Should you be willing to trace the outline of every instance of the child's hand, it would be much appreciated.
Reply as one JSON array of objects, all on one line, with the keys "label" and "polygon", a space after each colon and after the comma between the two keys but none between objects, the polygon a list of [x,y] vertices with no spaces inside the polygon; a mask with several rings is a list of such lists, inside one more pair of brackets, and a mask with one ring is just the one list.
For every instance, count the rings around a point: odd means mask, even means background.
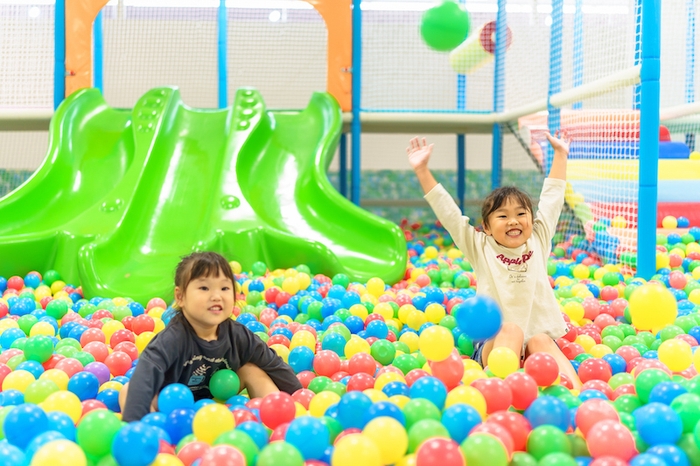
[{"label": "child's hand", "polygon": [[568,156],[569,151],[569,147],[571,140],[568,135],[566,131],[560,131],[558,129],[553,137],[550,133],[545,133],[548,140],[555,152],[561,153]]},{"label": "child's hand", "polygon": [[428,145],[426,139],[416,137],[410,140],[409,145],[406,150],[407,152],[409,162],[413,169],[416,170],[426,167],[434,145],[432,144]]}]

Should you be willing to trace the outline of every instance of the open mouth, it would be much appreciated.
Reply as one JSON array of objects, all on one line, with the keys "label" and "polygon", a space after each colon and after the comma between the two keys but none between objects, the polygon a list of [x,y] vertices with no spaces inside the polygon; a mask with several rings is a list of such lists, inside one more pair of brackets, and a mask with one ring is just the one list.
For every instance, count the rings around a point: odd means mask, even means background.
[{"label": "open mouth", "polygon": [[207,309],[211,312],[217,312],[215,313],[222,312],[224,307],[216,305],[209,308]]},{"label": "open mouth", "polygon": [[513,229],[506,232],[507,236],[514,237],[516,237],[522,234],[522,230],[518,229]]}]

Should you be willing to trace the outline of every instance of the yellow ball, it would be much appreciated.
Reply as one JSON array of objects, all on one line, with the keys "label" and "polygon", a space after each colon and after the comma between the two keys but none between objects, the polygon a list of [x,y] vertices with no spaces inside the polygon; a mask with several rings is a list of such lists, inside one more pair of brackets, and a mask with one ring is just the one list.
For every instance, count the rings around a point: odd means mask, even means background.
[{"label": "yellow ball", "polygon": [[403,395],[396,395],[389,397],[388,401],[394,404],[402,410],[405,406],[410,400],[411,399],[407,396]]},{"label": "yellow ball", "polygon": [[365,353],[370,354],[370,345],[367,341],[356,335],[352,335],[350,339],[346,344],[344,349],[346,358],[349,359],[354,355],[360,353]]},{"label": "yellow ball", "polygon": [[587,335],[583,334],[582,335],[578,335],[575,340],[575,344],[576,343],[583,347],[583,348],[588,354],[590,351],[596,344],[595,340],[591,337]]},{"label": "yellow ball", "polygon": [[441,319],[445,317],[446,313],[445,308],[441,305],[436,303],[432,303],[427,306],[425,310],[425,314],[427,321],[437,325],[441,320]]},{"label": "yellow ball", "polygon": [[29,336],[35,336],[39,335],[51,337],[55,336],[55,329],[50,323],[46,322],[37,322],[31,327]]},{"label": "yellow ball", "polygon": [[69,381],[69,377],[64,371],[57,369],[49,369],[42,373],[39,378],[40,379],[50,380],[51,382],[55,383],[59,390],[67,390],[67,386]]},{"label": "yellow ball", "polygon": [[385,372],[375,379],[374,389],[381,391],[388,383],[396,381],[405,383],[405,378],[401,375],[395,372]]},{"label": "yellow ball", "polygon": [[351,313],[349,314],[356,316],[360,318],[364,321],[366,319],[369,314],[366,307],[364,305],[360,304],[354,304],[347,310]]},{"label": "yellow ball", "polygon": [[310,286],[311,282],[311,277],[306,273],[301,272],[297,274],[296,279],[299,286],[300,290],[305,290]]},{"label": "yellow ball", "polygon": [[123,388],[123,384],[120,383],[115,381],[109,381],[102,384],[97,392],[101,392],[108,389],[112,389],[117,391],[119,392]]},{"label": "yellow ball", "polygon": [[493,348],[488,357],[488,367],[497,377],[504,378],[508,375],[517,371],[520,367],[520,357],[513,352],[510,348],[503,347]]},{"label": "yellow ball", "polygon": [[11,390],[17,390],[24,393],[26,389],[30,384],[36,380],[33,374],[25,370],[14,370],[7,375],[4,379],[2,383],[2,391]]},{"label": "yellow ball", "polygon": [[564,305],[563,311],[571,320],[576,322],[580,322],[583,318],[585,314],[585,311],[582,304],[576,301],[570,301]]},{"label": "yellow ball", "polygon": [[423,255],[426,259],[435,259],[438,255],[438,249],[433,246],[429,246],[425,248]]},{"label": "yellow ball", "polygon": [[292,337],[289,347],[290,351],[297,347],[304,346],[310,349],[315,352],[316,343],[316,339],[312,333],[306,330],[298,330]]},{"label": "yellow ball", "polygon": [[475,408],[482,418],[483,420],[486,415],[486,402],[484,396],[474,387],[463,385],[459,385],[450,391],[447,396],[445,404],[445,408],[448,408],[456,404],[466,404]]},{"label": "yellow ball", "polygon": [[448,358],[454,349],[454,339],[451,331],[445,327],[434,325],[423,330],[419,337],[419,349],[426,359],[433,361],[442,361]]},{"label": "yellow ball", "polygon": [[652,284],[647,283],[634,290],[629,300],[629,310],[633,325],[640,330],[647,330],[660,329],[673,323],[677,316],[677,303],[675,297],[664,285]]},{"label": "yellow ball", "polygon": [[427,322],[427,318],[423,312],[418,310],[413,310],[409,312],[407,317],[406,324],[411,328],[417,331]]},{"label": "yellow ball", "polygon": [[668,254],[658,251],[656,253],[656,269],[659,270],[663,268],[668,268],[670,265],[670,259]]},{"label": "yellow ball", "polygon": [[689,158],[692,160],[700,160],[700,152],[694,151],[692,153],[691,151]]},{"label": "yellow ball", "polygon": [[373,419],[364,427],[363,432],[368,438],[373,439],[380,452],[381,460],[382,464],[393,464],[400,460],[405,454],[408,448],[408,437],[405,429],[403,425],[395,419],[391,417],[382,416]]},{"label": "yellow ball", "polygon": [[19,328],[19,327],[18,323],[14,320],[7,318],[9,319],[4,319],[0,320],[0,335],[6,330],[12,328]]},{"label": "yellow ball", "polygon": [[135,344],[139,352],[139,354],[144,351],[144,350],[148,344],[153,338],[156,334],[153,332],[148,332],[148,331],[140,334],[135,337]]},{"label": "yellow ball", "polygon": [[64,440],[56,440],[46,443],[38,449],[32,458],[31,463],[32,466],[87,466],[87,459],[82,449],[75,443],[71,441],[63,439]]},{"label": "yellow ball", "polygon": [[409,348],[412,353],[419,350],[419,337],[416,333],[408,332],[399,337],[399,341],[405,343]]},{"label": "yellow ball", "polygon": [[48,396],[40,405],[46,413],[58,411],[67,414],[75,424],[79,421],[82,415],[82,405],[80,399],[70,391],[61,391],[55,392]]},{"label": "yellow ball", "polygon": [[311,400],[308,411],[311,416],[318,417],[322,417],[325,413],[328,408],[333,405],[339,402],[341,397],[337,393],[329,391],[322,391],[314,396]]},{"label": "yellow ball", "polygon": [[341,438],[335,445],[331,460],[332,466],[380,466],[386,463],[382,463],[382,454],[377,444],[381,442],[381,438],[377,438],[377,443],[368,436],[363,434],[355,433],[357,434],[350,434]]},{"label": "yellow ball", "polygon": [[50,288],[53,294],[57,293],[63,289],[66,285],[66,283],[60,280],[56,280],[50,287]]},{"label": "yellow ball", "polygon": [[604,355],[608,354],[612,354],[613,352],[611,348],[603,344],[596,344],[591,348],[590,353],[594,358],[601,359]]},{"label": "yellow ball", "polygon": [[233,415],[226,406],[216,403],[206,405],[198,410],[195,415],[192,424],[193,432],[196,438],[211,445],[220,434],[234,429],[235,423]]},{"label": "yellow ball", "polygon": [[385,287],[385,283],[382,279],[377,277],[372,277],[367,283],[367,292],[372,295],[378,298],[384,293]]},{"label": "yellow ball", "polygon": [[306,409],[301,403],[297,402],[295,402],[295,418],[303,416],[308,415],[308,411]]},{"label": "yellow ball", "polygon": [[692,275],[693,279],[698,280],[700,280],[700,267],[697,267],[693,270]]},{"label": "yellow ball", "polygon": [[116,307],[117,306],[126,306],[130,303],[129,302],[126,298],[122,297],[116,297],[112,299],[112,300]]},{"label": "yellow ball", "polygon": [[[697,305],[700,304],[700,289],[693,289],[688,296],[688,300]],[[695,270],[700,270],[700,267],[698,267],[692,272],[695,272]]]},{"label": "yellow ball", "polygon": [[663,228],[668,229],[673,229],[677,228],[678,224],[676,217],[672,216],[667,216],[663,218],[662,223]]},{"label": "yellow ball", "polygon": [[589,268],[585,265],[581,264],[579,264],[574,267],[573,274],[575,278],[580,279],[585,279],[589,278],[590,274]]},{"label": "yellow ball", "polygon": [[371,403],[376,403],[382,401],[388,401],[389,397],[383,392],[374,388],[370,388],[363,391],[363,393],[373,402]]},{"label": "yellow ball", "polygon": [[159,453],[154,461],[149,466],[184,466],[184,464],[178,457],[171,454]]},{"label": "yellow ball", "polygon": [[290,352],[289,348],[282,344],[274,344],[269,347],[274,350],[281,359],[286,363],[288,363],[288,359]]},{"label": "yellow ball", "polygon": [[105,323],[101,329],[105,336],[106,342],[110,341],[112,335],[117,331],[125,328],[121,322],[114,320],[110,320]]},{"label": "yellow ball", "polygon": [[413,305],[409,304],[404,304],[406,305],[401,306],[398,311],[398,318],[402,323],[406,323],[408,318],[408,316],[411,312],[416,310],[416,309]]},{"label": "yellow ball", "polygon": [[282,290],[292,295],[296,294],[300,289],[300,287],[296,277],[288,277],[290,278],[285,278],[282,284]]},{"label": "yellow ball", "polygon": [[160,307],[152,307],[147,313],[147,315],[153,318],[162,318],[162,316],[165,311],[166,310]]},{"label": "yellow ball", "polygon": [[448,258],[453,259],[455,259],[463,257],[463,255],[462,251],[458,249],[453,247],[454,248],[449,249],[447,253]]},{"label": "yellow ball", "polygon": [[670,339],[663,342],[658,349],[658,359],[666,365],[671,371],[676,372],[684,371],[686,369],[693,363],[693,355],[691,347],[687,342],[677,339]]},{"label": "yellow ball", "polygon": [[478,379],[484,379],[488,377],[485,372],[481,369],[475,369],[471,368],[465,370],[461,380],[464,385],[468,386],[474,381]]},{"label": "yellow ball", "polygon": [[385,302],[381,302],[376,304],[372,312],[381,315],[385,321],[389,319],[393,319],[394,315],[394,311],[390,304]]}]

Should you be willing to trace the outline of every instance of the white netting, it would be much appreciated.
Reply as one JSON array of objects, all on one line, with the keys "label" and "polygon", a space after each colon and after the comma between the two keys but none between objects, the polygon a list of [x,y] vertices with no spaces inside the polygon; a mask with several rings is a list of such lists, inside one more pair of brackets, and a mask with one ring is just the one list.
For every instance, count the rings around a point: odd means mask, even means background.
[{"label": "white netting", "polygon": [[[0,3],[0,109],[5,111],[16,109],[50,109],[53,105],[54,79],[54,6],[52,1],[37,2],[36,4],[18,1],[14,3]],[[36,169],[45,155],[48,138],[47,132],[0,132],[0,196],[6,193],[8,189],[26,176],[25,172]]]},{"label": "white netting", "polygon": [[231,2],[228,11],[228,90],[230,103],[237,88],[251,86],[260,90],[268,108],[300,109],[306,107],[313,92],[326,90],[327,34],[325,23],[319,13],[308,3],[301,0],[284,0],[273,2],[266,8],[256,8],[236,7],[240,2]]},{"label": "white netting", "polygon": [[103,9],[104,65],[104,96],[111,106],[131,108],[140,97],[151,88],[170,85],[179,87],[183,100],[192,107],[217,108],[217,7],[196,7],[152,6],[155,2],[136,0],[120,0],[110,4]]}]

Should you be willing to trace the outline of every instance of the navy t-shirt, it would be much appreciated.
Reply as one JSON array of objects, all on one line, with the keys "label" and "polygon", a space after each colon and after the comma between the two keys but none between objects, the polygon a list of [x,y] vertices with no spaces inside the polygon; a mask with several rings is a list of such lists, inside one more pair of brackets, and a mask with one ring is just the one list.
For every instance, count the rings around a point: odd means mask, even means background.
[{"label": "navy t-shirt", "polygon": [[303,387],[292,370],[282,359],[257,336],[246,327],[238,322],[228,319],[219,325],[217,339],[213,341],[206,341],[198,337],[192,327],[182,315],[178,313],[168,326],[154,337],[141,354],[129,384],[126,405],[121,417],[127,422],[138,420],[150,412],[150,406],[153,398],[165,386],[172,383],[180,383],[186,385],[192,390],[195,400],[212,397],[208,387],[211,377],[217,370],[226,369],[236,371],[245,364],[252,363],[265,371],[280,390],[291,394]]}]

